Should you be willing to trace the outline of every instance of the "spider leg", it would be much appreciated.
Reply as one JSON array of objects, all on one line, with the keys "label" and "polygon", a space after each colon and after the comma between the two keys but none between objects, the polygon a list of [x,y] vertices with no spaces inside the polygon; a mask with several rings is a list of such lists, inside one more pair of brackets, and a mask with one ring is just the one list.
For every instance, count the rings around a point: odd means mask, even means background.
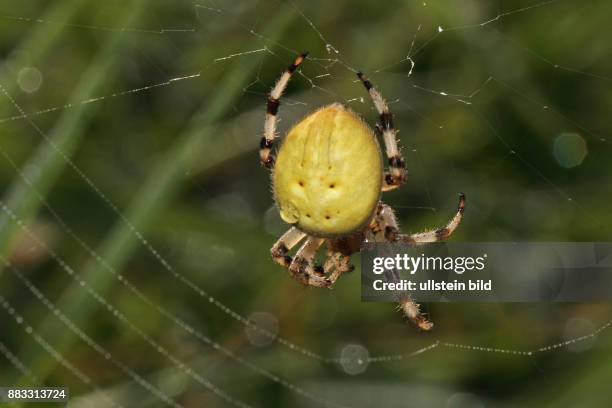
[{"label": "spider leg", "polygon": [[357,75],[369,93],[372,100],[380,116],[380,123],[376,125],[378,132],[382,134],[385,145],[386,154],[388,159],[389,168],[384,175],[382,191],[387,191],[395,189],[405,183],[406,177],[405,162],[399,150],[396,135],[397,132],[393,125],[393,116],[386,102],[380,93],[372,84],[363,73],[358,72]]},{"label": "spider leg", "polygon": [[298,280],[307,285],[326,288],[330,287],[331,283],[330,279],[326,278],[322,272],[315,266],[314,261],[316,254],[318,250],[325,240],[324,238],[308,237],[306,241],[297,252],[289,267],[289,272]]},{"label": "spider leg", "polygon": [[305,233],[294,227],[292,227],[280,237],[278,241],[273,246],[271,249],[271,254],[274,261],[280,265],[288,268],[292,261],[292,257],[288,255],[289,251],[299,243],[306,235]]},{"label": "spider leg", "polygon": [[[309,237],[297,253],[295,257],[290,257],[289,253],[307,234],[301,231],[297,227],[292,227],[280,237],[271,249],[271,254],[274,261],[285,268],[298,280],[304,284],[321,287],[330,287],[338,278],[343,273],[352,271],[355,268],[349,263],[350,257],[344,255],[339,252],[328,250],[328,257],[323,268],[314,265],[314,258],[317,251],[324,241],[324,239]],[[324,277],[329,274],[329,278]]]},{"label": "spider leg", "polygon": [[449,221],[445,227],[414,234],[401,234],[397,225],[397,222],[392,208],[384,203],[380,202],[377,208],[372,222],[369,228],[375,240],[384,240],[394,242],[400,241],[412,245],[421,245],[445,240],[452,234],[461,222],[465,208],[465,194],[461,193],[457,210],[453,218]]},{"label": "spider leg", "polygon": [[323,268],[324,268],[324,272],[328,277],[332,286],[342,274],[350,272],[354,270],[354,266],[350,264],[350,257],[342,254],[343,253],[328,250],[327,258]]},{"label": "spider leg", "polygon": [[275,85],[269,94],[267,100],[267,108],[264,125],[264,136],[261,138],[259,156],[260,154],[260,163],[265,167],[271,169],[274,165],[274,157],[271,150],[274,144],[278,109],[280,105],[280,98],[283,92],[286,88],[291,77],[297,68],[303,61],[307,55],[306,52],[299,55],[293,63],[284,71]]},{"label": "spider leg", "polygon": [[[403,242],[413,245],[420,245],[440,241],[447,238],[452,234],[459,224],[463,216],[465,205],[465,195],[460,193],[460,197],[457,211],[455,215],[445,227],[438,229],[415,234],[400,234],[397,221],[392,208],[384,203],[380,202],[376,210],[374,218],[369,227],[370,234],[373,235],[375,240],[383,240],[391,242]],[[399,307],[408,318],[417,326],[423,330],[427,331],[433,327],[433,323],[430,322],[422,315],[418,304],[413,301],[408,293],[404,293],[400,296],[399,303]]]},{"label": "spider leg", "polygon": [[[393,242],[397,242],[400,237],[398,225],[392,209],[381,201],[378,206],[374,217],[369,227],[369,236],[376,242],[384,241]],[[420,311],[420,306],[413,300],[408,292],[404,292],[398,297],[399,308],[403,313],[412,323],[423,331],[427,331],[433,329],[433,323],[428,320]]]},{"label": "spider leg", "polygon": [[453,218],[448,222],[446,226],[438,229],[408,235],[402,234],[399,235],[398,239],[408,244],[419,245],[446,240],[456,229],[462,220],[465,207],[465,195],[461,193],[457,210]]}]

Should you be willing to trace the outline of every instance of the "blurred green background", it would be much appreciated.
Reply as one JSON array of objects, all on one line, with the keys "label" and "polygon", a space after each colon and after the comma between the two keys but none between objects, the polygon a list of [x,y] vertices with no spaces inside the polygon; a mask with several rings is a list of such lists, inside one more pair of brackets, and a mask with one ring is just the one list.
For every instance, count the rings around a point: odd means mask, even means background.
[{"label": "blurred green background", "polygon": [[[423,307],[437,326],[432,333],[418,333],[388,304],[360,303],[358,273],[343,277],[332,291],[302,288],[270,260],[269,248],[285,228],[273,207],[268,174],[258,165],[257,146],[262,131],[266,92],[299,51],[309,50],[311,55],[291,82],[280,111],[282,133],[314,108],[337,101],[345,103],[373,124],[377,117],[353,71],[363,69],[391,104],[410,175],[408,185],[383,197],[396,208],[404,231],[417,231],[444,224],[455,208],[458,191],[469,197],[464,221],[453,241],[610,241],[612,61],[609,36],[612,7],[608,1],[425,1],[175,1],[8,0],[0,4],[0,269],[0,386],[69,386],[74,406],[162,407],[168,403],[138,382],[138,377],[186,408],[228,406],[237,400],[254,407],[352,406],[357,407],[611,406],[612,335],[601,327],[612,318],[609,304],[430,304]],[[475,349],[534,350],[586,335],[585,339],[531,355]],[[284,339],[280,342],[247,325],[233,311]],[[310,351],[289,348],[285,340]]]}]

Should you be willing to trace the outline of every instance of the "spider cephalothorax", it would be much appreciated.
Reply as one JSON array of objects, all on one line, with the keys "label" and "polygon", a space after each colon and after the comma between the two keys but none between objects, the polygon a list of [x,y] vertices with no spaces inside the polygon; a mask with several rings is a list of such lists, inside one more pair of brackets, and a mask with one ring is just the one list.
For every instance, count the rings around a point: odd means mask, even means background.
[{"label": "spider cephalothorax", "polygon": [[[389,170],[383,170],[382,153],[375,134],[361,118],[343,105],[335,103],[315,111],[296,124],[288,133],[276,157],[272,153],[276,127],[276,121],[281,95],[293,73],[306,57],[304,52],[284,72],[268,96],[266,119],[260,146],[260,159],[263,166],[272,170],[274,196],[282,219],[292,226],[271,248],[272,258],[287,269],[296,279],[306,285],[330,288],[342,273],[351,271],[350,255],[359,251],[363,242],[404,242],[412,246],[439,241],[448,237],[461,222],[466,197],[461,193],[457,212],[446,227],[414,234],[400,234],[393,210],[379,199],[382,192],[397,188],[406,181],[405,163],[398,148],[392,116],[386,103],[380,94],[362,73],[356,73],[369,93],[380,116],[380,123],[376,125],[377,132],[383,137]],[[434,326],[419,312],[419,307],[407,295],[400,298],[400,307],[409,319],[424,331]],[[316,253],[324,243],[327,247],[327,257],[322,267],[315,264]],[[288,254],[301,240],[305,240],[293,257]]]}]

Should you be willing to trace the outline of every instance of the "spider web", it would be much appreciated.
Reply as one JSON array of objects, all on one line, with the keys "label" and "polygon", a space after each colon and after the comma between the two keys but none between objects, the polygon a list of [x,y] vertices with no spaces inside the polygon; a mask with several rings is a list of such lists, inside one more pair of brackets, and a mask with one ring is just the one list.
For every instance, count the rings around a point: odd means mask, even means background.
[{"label": "spider web", "polygon": [[[219,2],[161,2],[147,9],[141,0],[89,7],[86,1],[68,0],[44,7],[44,3],[2,5],[0,26],[7,34],[0,80],[2,141],[0,148],[4,188],[0,226],[3,268],[0,299],[2,316],[0,386],[69,386],[74,406],[286,406],[361,406],[402,404],[409,397],[416,403],[455,406],[503,401],[519,403],[553,395],[556,385],[575,380],[557,370],[595,376],[606,363],[612,313],[607,305],[452,305],[432,305],[426,309],[438,330],[425,334],[412,330],[385,304],[359,304],[358,277],[344,276],[332,292],[301,290],[268,260],[268,248],[284,228],[270,202],[268,181],[252,153],[261,132],[265,95],[282,69],[304,48],[312,54],[294,78],[280,110],[280,132],[316,107],[339,100],[374,122],[376,114],[354,74],[363,69],[386,97],[394,113],[411,179],[401,191],[385,195],[408,230],[443,224],[451,214],[456,192],[468,193],[467,217],[456,239],[469,241],[566,240],[607,240],[610,144],[606,102],[612,80],[604,28],[610,11],[604,2],[583,3],[567,1],[524,2],[410,3],[381,7],[342,7],[296,2],[239,2],[229,7]],[[538,397],[531,388],[501,383],[520,374],[541,385]],[[593,389],[584,386],[556,397],[568,402]],[[488,374],[498,380],[476,380]]]}]

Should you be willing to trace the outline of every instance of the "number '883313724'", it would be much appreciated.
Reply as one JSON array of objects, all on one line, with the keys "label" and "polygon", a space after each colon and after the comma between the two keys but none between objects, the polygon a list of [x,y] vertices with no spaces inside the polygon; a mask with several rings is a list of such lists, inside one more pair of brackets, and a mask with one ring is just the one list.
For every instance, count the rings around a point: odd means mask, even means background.
[{"label": "number '883313724'", "polygon": [[22,388],[0,387],[0,402],[10,402],[15,401],[30,402],[67,401],[69,397],[69,394],[67,388]]}]

